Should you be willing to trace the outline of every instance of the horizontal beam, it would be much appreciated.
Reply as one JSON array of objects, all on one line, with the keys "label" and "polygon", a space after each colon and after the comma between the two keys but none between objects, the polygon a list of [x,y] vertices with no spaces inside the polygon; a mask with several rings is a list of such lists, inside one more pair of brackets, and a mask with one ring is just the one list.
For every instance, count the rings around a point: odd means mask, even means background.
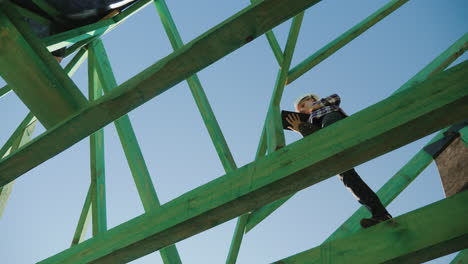
[{"label": "horizontal beam", "polygon": [[467,117],[468,113],[468,84],[464,81],[468,73],[468,62],[465,62],[418,85],[386,99],[351,116],[298,141],[193,190],[165,204],[151,212],[141,215],[106,232],[39,263],[121,263],[130,261],[201,232],[280,198],[298,191],[378,156],[393,150]]},{"label": "horizontal beam", "polygon": [[156,63],[118,87],[110,93],[95,101],[90,103],[77,114],[59,125],[48,131],[0,163],[0,169],[6,173],[0,177],[0,186],[2,186],[81,140],[97,130],[122,116],[197,72],[244,45],[252,39],[261,35],[266,31],[320,1],[317,0],[292,0],[288,1],[278,0],[266,0],[246,8],[163,59]]},{"label": "horizontal beam", "polygon": [[421,263],[468,247],[468,226],[466,222],[468,215],[468,192],[466,191],[454,196],[437,202],[406,214],[369,229],[361,231],[349,237],[325,243],[318,247],[311,249],[274,263],[280,264],[321,263]]}]

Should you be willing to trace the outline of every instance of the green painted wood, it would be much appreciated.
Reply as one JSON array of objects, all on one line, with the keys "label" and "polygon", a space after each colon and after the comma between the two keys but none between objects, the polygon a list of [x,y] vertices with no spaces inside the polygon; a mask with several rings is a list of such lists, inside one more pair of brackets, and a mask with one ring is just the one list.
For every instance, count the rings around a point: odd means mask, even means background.
[{"label": "green painted wood", "polygon": [[465,127],[459,131],[460,134],[462,139],[465,144],[465,146],[467,146],[468,148],[468,127]]},{"label": "green painted wood", "polygon": [[71,246],[73,246],[79,243],[80,243],[84,240],[91,215],[92,214],[91,199],[92,190],[94,190],[94,186],[90,184],[81,213],[78,222],[72,241]]},{"label": "green painted wood", "polygon": [[[295,17],[291,25],[287,43],[286,45],[283,64],[278,73],[273,94],[270,103],[269,117],[267,117],[266,134],[268,150],[269,154],[276,149],[285,145],[284,132],[281,124],[279,104],[284,90],[295,47],[302,22],[304,13],[302,13]],[[245,228],[245,232],[249,231],[260,222],[278,208],[292,196],[288,196],[264,207],[254,210],[249,216]],[[262,145],[263,139],[262,137],[260,141]]]},{"label": "green painted wood", "polygon": [[0,162],[0,170],[4,171],[5,175],[0,176],[0,186],[4,185],[43,162],[71,146],[100,128],[167,90],[178,83],[244,45],[246,41],[261,35],[266,31],[320,1],[292,0],[287,2],[280,0],[266,0],[250,6],[208,31],[168,56],[162,59],[131,79],[122,84],[109,94],[94,102],[90,103],[77,114],[40,136],[36,140],[17,151],[14,156],[7,157],[4,161]]},{"label": "green painted wood", "polygon": [[[143,156],[128,115],[125,115],[114,122],[117,131],[134,180],[145,211],[149,211],[161,205],[158,198]],[[89,46],[90,55],[96,63],[96,69],[102,83],[102,86],[105,94],[110,93],[117,85],[107,54],[101,40],[97,40]]]},{"label": "green painted wood", "polygon": [[129,7],[124,10],[124,11],[117,15],[113,18],[116,23],[119,23],[124,21],[141,10],[152,2],[152,0],[138,0],[137,2],[133,4]]},{"label": "green painted wood", "polygon": [[17,127],[13,133],[4,144],[0,150],[0,159],[10,154],[10,152],[14,152],[15,151],[11,151],[14,141],[21,137],[21,136],[24,132],[25,128],[33,121],[31,120],[35,120],[34,116],[30,111],[25,117]]},{"label": "green painted wood", "polygon": [[[125,115],[114,122],[115,125],[136,186],[145,211],[148,212],[160,206],[160,202],[153,184],[142,153],[128,115]],[[97,73],[103,85],[102,86],[105,93],[111,92],[117,85],[106,51],[101,40],[97,40],[89,46],[90,56],[95,63]],[[182,263],[175,244],[160,250],[160,253],[165,264]]]},{"label": "green painted wood", "polygon": [[[393,94],[395,94],[425,80],[429,77],[444,70],[446,66],[447,66],[457,58],[462,55],[466,48],[468,38],[468,34],[466,34],[458,40],[425,67],[407,82],[394,92]],[[277,209],[289,199],[293,196],[289,196],[274,202],[261,208],[250,214],[246,227],[246,233],[252,229]],[[349,230],[355,230],[359,227],[358,222],[358,217],[365,215],[366,210],[362,209],[358,209],[361,210],[347,220],[351,221],[343,226],[343,230],[349,229],[348,225],[352,225],[354,228]],[[263,133],[260,144],[264,144],[263,137]],[[406,189],[406,187],[400,186]]]},{"label": "green painted wood", "polygon": [[310,263],[415,263],[421,263],[451,253],[455,252],[468,246],[468,226],[466,222],[468,215],[468,192],[465,191],[454,196],[437,202],[411,212],[355,234],[349,237],[331,241],[314,248],[276,262],[277,264]]},{"label": "green painted wood", "polygon": [[151,212],[141,215],[102,234],[40,262],[41,263],[80,263],[84,262],[103,263],[122,263],[130,261],[186,238],[290,194],[312,185],[366,161],[393,150],[467,117],[468,111],[468,94],[467,83],[463,81],[468,72],[468,61],[432,77],[418,85],[388,98],[322,130],[318,131],[311,137],[306,137],[254,162],[240,168],[193,190],[165,204]]},{"label": "green painted wood", "polygon": [[51,17],[55,17],[54,18],[61,16],[61,13],[54,7],[46,1],[44,0],[33,0],[31,1],[35,4],[42,10]]},{"label": "green painted wood", "polygon": [[[230,247],[226,261],[226,264],[231,264],[236,263],[237,258],[245,231],[246,224],[250,213],[247,213],[240,216],[237,220],[236,226],[231,241]],[[265,156],[266,152],[266,144],[260,144],[257,150],[255,160],[257,160]]]},{"label": "green painted wood", "polygon": [[98,36],[108,32],[113,28],[114,28],[116,24],[114,20],[111,18],[106,20],[97,22],[93,24],[87,25],[54,35],[44,38],[43,40],[49,51],[54,51],[67,46],[78,42],[84,40],[88,39],[94,36]]},{"label": "green painted wood", "polygon": [[[433,161],[433,157],[426,152],[424,148],[419,151],[386,183],[377,191],[377,195],[384,206],[388,206],[402,191],[408,187],[421,172]],[[332,240],[343,238],[355,233],[361,229],[360,220],[365,217],[369,217],[369,213],[367,209],[363,207],[361,207],[353,214],[324,241],[326,242]],[[443,133],[448,130],[443,128],[426,146],[431,144],[439,140],[444,137]]]},{"label": "green painted wood", "polygon": [[451,264],[463,264],[468,263],[468,249],[467,249],[460,251],[457,255],[450,263]]},{"label": "green painted wood", "polygon": [[76,71],[86,59],[88,55],[86,49],[82,49],[77,52],[77,53],[72,59],[65,67],[64,70],[69,76],[73,76]]},{"label": "green painted wood", "polygon": [[327,58],[351,41],[366,31],[371,27],[404,4],[409,0],[392,0],[384,6],[359,23],[319,50],[290,70],[287,80],[287,84],[291,83],[295,80]]},{"label": "green painted wood", "polygon": [[[17,130],[20,129],[20,133],[16,133],[16,130],[10,138],[14,138],[11,142],[8,140],[2,149],[0,157],[4,157],[4,156],[9,154],[10,151],[13,152],[23,145],[30,141],[36,125],[36,119],[30,114],[28,114],[25,119],[21,123]],[[7,202],[12,191],[13,186],[14,182],[10,182],[10,183],[0,188],[0,218],[1,218],[5,209]],[[3,153],[3,149],[7,150]]]},{"label": "green painted wood", "polygon": [[[272,30],[270,30],[265,33],[265,35],[266,37],[270,46],[277,61],[280,66],[283,64],[283,52],[277,40],[277,39]],[[260,0],[251,0],[249,1],[253,4],[259,1]]]},{"label": "green painted wood", "polygon": [[[107,220],[106,199],[105,176],[104,140],[104,129],[99,129],[99,130],[90,135],[90,158],[91,180],[91,186],[93,187],[91,191],[92,219],[93,226],[92,230],[94,236],[104,232],[107,230]],[[97,100],[102,94],[102,90],[103,82],[97,72],[95,58],[90,56],[88,59],[88,75],[89,97],[90,102]]]},{"label": "green painted wood", "polygon": [[251,230],[266,218],[270,215],[277,209],[292,197],[295,194],[292,194],[266,205],[265,206],[258,209],[257,209],[251,213],[245,227],[245,233],[247,233]]},{"label": "green painted wood", "polygon": [[50,52],[81,41],[89,39],[93,37],[98,37],[104,34],[109,32],[121,23],[140,10],[149,4],[152,0],[141,0],[134,4],[130,7],[126,9],[121,13],[113,17],[88,25],[73,29],[68,31],[44,38],[44,41]]},{"label": "green painted wood", "polygon": [[[195,74],[186,79],[191,91],[191,92],[213,143],[225,171],[229,172],[237,168],[236,164],[223,134],[214,114],[200,81],[197,75]],[[179,49],[183,46],[183,42],[168,8],[164,0],[158,0],[154,2],[156,8],[172,46],[175,51]]]},{"label": "green painted wood", "polygon": [[7,85],[3,86],[5,87],[0,88],[0,98],[1,98],[11,92],[11,87]]},{"label": "green painted wood", "polygon": [[[268,153],[271,153],[281,147],[285,147],[285,139],[283,129],[281,124],[279,103],[283,94],[285,84],[285,80],[287,76],[296,44],[302,22],[304,16],[304,12],[302,12],[294,17],[290,29],[288,37],[282,62],[277,76],[277,80],[275,85],[270,103],[269,110],[267,114],[265,127],[266,132]],[[238,220],[233,236],[226,263],[235,263],[240,249],[240,246],[246,225],[251,214],[246,215],[242,215]]]},{"label": "green painted wood", "polygon": [[38,23],[45,25],[49,25],[52,23],[49,19],[39,15],[33,12],[18,5],[14,4],[13,5],[18,12],[21,16],[29,18],[33,20]]},{"label": "green painted wood", "polygon": [[[65,67],[64,70],[69,76],[72,76],[87,57],[87,50],[83,49],[79,51]],[[6,95],[12,91],[9,85],[3,86],[5,87],[0,88],[0,98],[1,98]]]},{"label": "green painted wood", "polygon": [[394,93],[407,89],[413,85],[418,83],[437,73],[442,71],[465,52],[468,48],[468,33],[465,33],[464,35],[432,61],[420,71],[412,78],[404,84],[396,91]]},{"label": "green painted wood", "polygon": [[96,36],[86,39],[77,42],[66,48],[64,53],[64,57],[68,57],[71,53],[72,54],[76,51],[84,48],[92,42],[101,37],[103,35],[96,35]]},{"label": "green painted wood", "polygon": [[247,222],[249,214],[245,214],[238,217],[236,225],[231,242],[230,247],[226,261],[226,264],[234,264],[236,263],[240,248],[241,244],[244,234],[245,226]]},{"label": "green painted wood", "polygon": [[282,64],[278,72],[277,77],[272,96],[270,101],[268,115],[267,113],[266,127],[266,131],[268,151],[270,153],[278,148],[283,147],[285,144],[284,132],[282,126],[280,111],[279,105],[284,91],[285,83],[291,63],[300,29],[304,16],[304,12],[302,12],[294,17],[290,29],[284,53]]},{"label": "green painted wood", "polygon": [[13,8],[7,2],[0,5],[0,27],[3,31],[0,35],[0,64],[1,74],[3,78],[15,92],[15,93],[35,115],[40,122],[47,128],[50,128],[79,110],[87,103],[87,100],[73,82],[62,69],[55,59],[45,48],[39,40],[24,23]]}]

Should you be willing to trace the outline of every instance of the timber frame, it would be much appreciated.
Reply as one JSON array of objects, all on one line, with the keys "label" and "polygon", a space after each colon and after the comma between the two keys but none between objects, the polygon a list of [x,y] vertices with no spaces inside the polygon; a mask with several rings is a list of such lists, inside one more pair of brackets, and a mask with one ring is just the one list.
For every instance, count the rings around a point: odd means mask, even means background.
[{"label": "timber frame", "polygon": [[[287,146],[279,118],[279,106],[285,87],[410,0],[393,0],[295,66],[291,63],[305,11],[320,0],[251,0],[251,5],[184,45],[165,1],[139,0],[121,13],[95,23],[42,39],[37,38],[21,20],[20,16],[37,16],[6,1],[0,2],[0,74],[9,85],[0,88],[0,98],[12,90],[31,111],[0,149],[0,218],[5,207],[15,179],[85,138],[90,137],[91,182],[70,247],[38,263],[125,263],[159,250],[165,264],[182,263],[175,243],[232,219],[238,217],[226,263],[235,263],[245,234],[266,218],[297,192],[353,167],[435,132],[441,131],[386,183],[377,193],[385,206],[398,196],[446,147],[448,131],[459,134],[466,145],[468,110],[468,61],[445,69],[468,49],[468,32],[461,37],[389,97],[327,128]],[[366,210],[361,207],[321,245],[274,263],[356,263],[396,263],[418,263],[468,248],[468,227],[463,219],[468,219],[468,193],[466,191],[365,230],[360,229],[359,222]],[[127,113],[156,97],[183,80],[187,82],[225,171],[224,175],[165,204],[161,205]],[[273,90],[255,160],[238,169],[196,73],[263,34],[267,38],[279,67],[276,83]],[[124,83],[117,84],[101,37],[152,2],[155,6],[174,51]],[[103,128],[112,121],[115,125],[145,213],[111,229],[107,228]],[[69,78],[87,58],[89,93],[86,98]],[[271,29],[290,18],[292,22],[285,49],[281,49]],[[68,54],[76,53],[69,64],[62,69],[49,52],[65,47]],[[366,247],[365,243],[379,244],[382,236],[398,240],[398,248]],[[31,137],[38,120],[47,130],[35,138]],[[83,241],[87,225],[91,218],[93,238]],[[467,251],[463,250],[453,261],[468,260]],[[439,227],[435,233],[428,234],[423,230],[435,225]],[[30,70],[36,73],[37,78],[24,78]],[[358,253],[366,249],[367,260]],[[444,224],[450,218],[450,225]]]}]

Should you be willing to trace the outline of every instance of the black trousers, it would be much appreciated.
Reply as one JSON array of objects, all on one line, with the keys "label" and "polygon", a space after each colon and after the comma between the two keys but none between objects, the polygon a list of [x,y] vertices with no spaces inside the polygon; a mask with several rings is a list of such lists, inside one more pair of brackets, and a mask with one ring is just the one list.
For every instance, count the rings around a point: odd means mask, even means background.
[{"label": "black trousers", "polygon": [[[358,202],[365,206],[371,213],[373,217],[382,216],[388,213],[378,197],[372,189],[365,183],[354,169],[349,170],[339,174],[340,179],[356,198]],[[346,117],[343,113],[339,112],[333,112],[326,115],[321,118],[321,124],[322,128],[327,126],[333,123]]]}]

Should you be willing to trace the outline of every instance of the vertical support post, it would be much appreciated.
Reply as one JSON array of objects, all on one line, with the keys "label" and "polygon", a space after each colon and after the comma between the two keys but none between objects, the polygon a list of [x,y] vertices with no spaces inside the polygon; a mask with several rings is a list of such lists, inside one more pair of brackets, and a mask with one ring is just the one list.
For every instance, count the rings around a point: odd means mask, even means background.
[{"label": "vertical support post", "polygon": [[[285,145],[284,132],[281,124],[279,104],[283,93],[287,76],[296,44],[302,22],[304,16],[304,12],[302,12],[294,17],[291,25],[285,50],[281,67],[279,71],[267,115],[265,124],[257,151],[257,158],[258,158],[264,155],[264,135],[266,135],[268,152],[272,152]],[[238,220],[232,239],[230,248],[226,262],[228,264],[232,264],[236,262],[244,232],[251,214],[243,214]]]},{"label": "vertical support post", "polygon": [[[131,171],[136,186],[145,211],[146,212],[161,206],[154,187],[142,153],[140,148],[128,115],[125,115],[114,122]],[[117,85],[104,45],[100,39],[96,39],[89,47],[90,58],[95,64],[95,68],[98,76],[101,81],[102,87],[105,93],[111,92]],[[173,264],[182,263],[175,244],[159,250],[164,263],[169,264]]]},{"label": "vertical support post", "polygon": [[[90,154],[91,176],[91,186],[93,187],[91,191],[92,209],[93,217],[92,215],[93,225],[93,236],[106,231],[107,229],[105,180],[104,149],[104,132],[102,128],[92,134],[90,137]],[[102,94],[102,86],[96,70],[95,61],[91,56],[88,61],[89,98],[90,102],[97,100]]]}]

